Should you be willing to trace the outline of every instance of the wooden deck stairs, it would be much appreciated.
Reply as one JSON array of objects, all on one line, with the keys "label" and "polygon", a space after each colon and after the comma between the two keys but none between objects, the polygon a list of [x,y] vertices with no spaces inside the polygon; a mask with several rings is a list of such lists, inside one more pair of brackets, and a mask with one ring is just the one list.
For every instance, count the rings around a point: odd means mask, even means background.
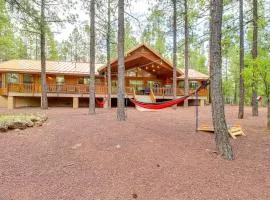
[{"label": "wooden deck stairs", "polygon": [[[230,135],[233,139],[236,139],[236,136],[246,136],[241,126],[239,125],[235,125],[231,126],[228,126],[228,131]],[[202,131],[207,132],[214,133],[214,129],[213,126],[204,125],[200,126],[197,130],[198,131]]]}]

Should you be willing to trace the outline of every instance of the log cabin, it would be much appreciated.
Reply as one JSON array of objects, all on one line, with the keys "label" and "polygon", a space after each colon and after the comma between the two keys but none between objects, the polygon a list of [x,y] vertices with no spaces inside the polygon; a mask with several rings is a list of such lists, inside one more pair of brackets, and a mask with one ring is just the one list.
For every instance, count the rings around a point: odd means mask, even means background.
[{"label": "log cabin", "polygon": [[[157,101],[161,101],[168,100],[173,98],[172,80],[172,74],[173,68],[171,62],[167,60],[149,46],[145,44],[142,44],[127,52],[125,58],[125,76],[126,98],[132,98],[136,95],[141,97],[149,95]],[[34,60],[12,60],[0,63],[0,107],[5,107],[9,109],[20,107],[39,107],[41,94],[40,73],[40,61]],[[49,107],[60,106],[69,106],[75,108],[84,107],[88,106],[89,100],[89,63],[46,61],[47,92]],[[106,101],[107,97],[107,65],[96,64],[96,98],[100,101]],[[116,107],[117,99],[117,78],[118,60],[114,58],[111,62],[112,96],[112,105]],[[207,80],[208,76],[189,68],[189,82],[190,92],[192,92],[199,86],[201,82]],[[180,97],[184,95],[184,69],[177,69],[177,96]],[[189,102],[190,106],[199,103],[202,107],[208,99],[208,90],[207,88],[200,91],[198,95],[198,102],[195,101],[195,97],[190,97]],[[106,107],[106,102],[103,107]]]}]

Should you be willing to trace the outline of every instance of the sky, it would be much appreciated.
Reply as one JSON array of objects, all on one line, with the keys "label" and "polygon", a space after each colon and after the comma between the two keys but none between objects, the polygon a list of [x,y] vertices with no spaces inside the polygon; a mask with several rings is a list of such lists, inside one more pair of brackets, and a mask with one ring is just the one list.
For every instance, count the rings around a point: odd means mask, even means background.
[{"label": "sky", "polygon": [[[147,0],[132,0],[131,2],[131,6],[125,10],[129,13],[129,14],[139,19],[141,25],[146,21],[149,5],[148,6]],[[59,33],[55,35],[56,40],[60,42],[63,40],[67,39],[69,35],[72,31],[75,26],[75,25],[70,24],[66,24],[64,28],[63,29],[59,31]],[[139,28],[138,21],[135,21],[137,20],[131,18],[131,24],[133,28],[133,32],[138,36],[141,34],[142,30],[142,28]],[[76,13],[79,14],[79,21],[89,21],[89,19],[88,15],[82,12],[78,9],[79,10],[73,10],[72,13]],[[128,17],[127,14],[126,17]]]}]

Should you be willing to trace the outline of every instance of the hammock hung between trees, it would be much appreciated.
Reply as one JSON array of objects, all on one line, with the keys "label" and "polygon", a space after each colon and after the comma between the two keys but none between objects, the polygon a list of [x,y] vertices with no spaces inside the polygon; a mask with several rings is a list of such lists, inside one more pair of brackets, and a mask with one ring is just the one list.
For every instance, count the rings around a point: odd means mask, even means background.
[{"label": "hammock hung between trees", "polygon": [[137,101],[134,99],[130,99],[131,102],[135,105],[146,109],[150,109],[155,110],[167,108],[178,104],[184,101],[191,96],[195,95],[202,89],[206,88],[209,84],[209,80],[202,82],[200,86],[192,93],[186,96],[182,97],[172,100],[162,102],[152,103],[148,103]]},{"label": "hammock hung between trees", "polygon": [[103,107],[107,100],[107,97],[106,97],[102,100],[95,99],[97,104],[98,104],[99,107]]}]

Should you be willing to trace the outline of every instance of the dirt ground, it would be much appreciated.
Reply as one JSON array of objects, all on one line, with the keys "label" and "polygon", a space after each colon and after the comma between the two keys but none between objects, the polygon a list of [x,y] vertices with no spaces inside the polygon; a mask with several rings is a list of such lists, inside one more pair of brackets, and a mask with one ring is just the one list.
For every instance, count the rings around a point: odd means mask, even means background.
[{"label": "dirt ground", "polygon": [[[251,117],[251,108],[246,108],[245,120],[237,120],[238,107],[226,106],[226,113],[228,124],[242,124],[248,137],[239,137],[235,140],[231,140],[235,156],[235,161],[226,161],[215,154],[214,134],[195,132],[195,106],[187,109],[179,108],[175,110],[169,109],[156,112],[139,112],[132,108],[128,109],[128,120],[124,122],[116,122],[116,110],[98,109],[96,116],[87,116],[88,109],[74,110],[70,108],[50,108],[47,112],[49,118],[43,127],[30,128],[23,131],[12,131],[0,134],[0,200],[130,200],[134,199],[147,200],[183,200],[187,199],[200,200],[250,199],[263,200],[270,200],[270,132],[265,132],[266,116],[266,109],[260,109],[260,117],[255,118]],[[210,106],[200,108],[200,123],[211,124],[211,117]],[[42,112],[38,109],[18,109],[14,112]]]}]

